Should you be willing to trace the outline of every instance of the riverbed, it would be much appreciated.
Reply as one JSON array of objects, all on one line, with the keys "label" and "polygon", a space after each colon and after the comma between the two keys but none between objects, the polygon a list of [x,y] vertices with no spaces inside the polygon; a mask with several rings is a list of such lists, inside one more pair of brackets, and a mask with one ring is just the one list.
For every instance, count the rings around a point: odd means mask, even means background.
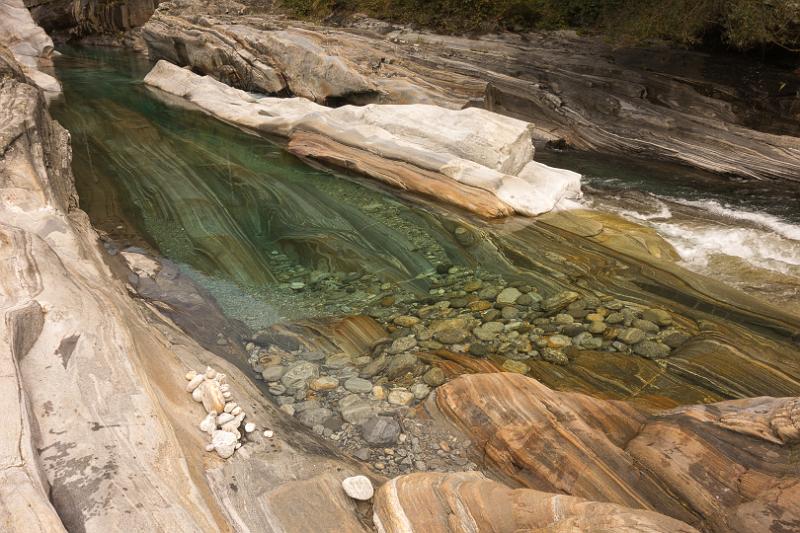
[{"label": "riverbed", "polygon": [[[795,339],[800,327],[800,199],[795,188],[770,183],[737,181],[643,160],[542,150],[536,159],[583,173],[585,196],[580,207],[595,210],[559,214],[537,220],[515,217],[494,223],[406,194],[399,194],[366,179],[313,166],[287,153],[279,141],[258,137],[172,103],[140,83],[150,65],[144,58],[121,50],[68,48],[57,61],[57,73],[64,86],[64,98],[53,113],[72,134],[73,168],[82,205],[95,226],[120,248],[147,249],[174,262],[216,300],[226,315],[256,333],[292,321],[367,314],[393,332],[407,333],[395,320],[409,312],[439,305],[436,318],[450,318],[476,301],[488,301],[491,307],[474,311],[475,321],[541,327],[546,337],[571,320],[588,324],[585,316],[628,309],[639,317],[649,306],[669,309],[689,341],[673,348],[668,357],[644,357],[609,339],[569,347],[558,355],[523,346],[511,329],[482,353],[472,353],[467,341],[443,343],[447,349],[536,377],[553,387],[580,390],[662,406],[755,395],[800,394],[800,353]],[[583,308],[548,316],[541,306],[519,304],[507,312],[491,299],[510,287],[539,303],[574,291]]]}]

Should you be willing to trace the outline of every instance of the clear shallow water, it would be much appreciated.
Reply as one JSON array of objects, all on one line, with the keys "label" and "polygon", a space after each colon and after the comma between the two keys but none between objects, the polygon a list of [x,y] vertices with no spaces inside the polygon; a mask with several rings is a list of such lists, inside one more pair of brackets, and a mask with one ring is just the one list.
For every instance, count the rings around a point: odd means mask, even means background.
[{"label": "clear shallow water", "polygon": [[[164,255],[178,262],[214,295],[228,313],[254,327],[301,316],[354,312],[384,296],[386,283],[402,283],[408,291],[423,293],[429,289],[423,277],[444,262],[474,267],[485,260],[481,253],[465,253],[448,222],[396,199],[372,183],[312,168],[284,151],[280,145],[253,136],[192,111],[162,103],[141,81],[151,65],[139,56],[115,50],[67,49],[56,67],[65,87],[65,100],[53,110],[72,132],[80,198],[98,228],[116,236],[143,237]],[[587,207],[614,213],[655,229],[677,249],[684,266],[800,311],[800,186],[726,179],[684,167],[634,159],[564,152],[540,152],[537,160],[583,173]],[[496,257],[488,269],[508,270],[502,258]],[[315,289],[292,290],[291,284],[303,283]]]},{"label": "clear shallow water", "polygon": [[[326,321],[314,318],[367,313],[386,325],[399,313],[434,312],[438,318],[462,315],[482,322],[497,321],[500,311],[483,299],[485,312],[465,310],[468,283],[481,282],[491,290],[513,283],[547,299],[571,290],[596,311],[605,304],[669,309],[694,336],[678,353],[658,362],[623,351],[578,349],[556,364],[504,340],[485,357],[498,366],[524,359],[525,372],[552,387],[590,392],[664,407],[747,395],[794,395],[800,391],[800,354],[795,340],[800,329],[798,317],[745,297],[739,292],[678,268],[668,259],[669,251],[653,231],[600,212],[570,212],[538,220],[516,217],[491,222],[378,185],[373,181],[313,168],[284,151],[280,144],[245,133],[184,107],[165,104],[140,82],[150,66],[140,58],[121,50],[69,49],[56,61],[65,96],[52,112],[72,133],[73,169],[80,198],[95,227],[122,246],[147,244],[176,263],[217,300],[225,314],[257,330],[287,319],[307,319],[309,335],[323,338]],[[587,202],[655,224],[669,211],[674,224],[676,212],[697,207],[667,204],[662,191],[648,192],[647,185],[677,191],[647,165],[562,154],[541,156],[555,166],[587,165]],[[525,312],[526,329],[543,314],[534,310]],[[680,191],[682,202],[709,199]],[[472,357],[453,345],[457,357]],[[736,229],[755,222],[737,220]],[[305,327],[292,322],[281,328]],[[764,286],[781,287],[765,279]]]},{"label": "clear shallow water", "polygon": [[287,318],[356,312],[385,296],[388,284],[400,284],[407,293],[423,294],[429,289],[424,276],[441,264],[478,265],[481,251],[465,253],[455,239],[453,222],[446,225],[423,210],[408,206],[380,189],[307,166],[274,143],[253,136],[192,111],[162,103],[141,82],[150,65],[141,58],[118,50],[66,49],[56,68],[64,86],[64,101],[55,107],[54,115],[67,126],[73,137],[75,175],[82,208],[86,209],[97,228],[133,244],[140,235],[165,256],[177,262],[216,298],[227,314],[257,328]]},{"label": "clear shallow water", "polygon": [[635,222],[652,227],[676,248],[685,267],[696,272],[711,276],[772,302],[800,311],[800,186],[796,184],[728,179],[684,167],[634,159],[563,152],[546,152],[537,156],[553,165],[573,169],[584,174],[585,205],[592,208],[616,213]]}]

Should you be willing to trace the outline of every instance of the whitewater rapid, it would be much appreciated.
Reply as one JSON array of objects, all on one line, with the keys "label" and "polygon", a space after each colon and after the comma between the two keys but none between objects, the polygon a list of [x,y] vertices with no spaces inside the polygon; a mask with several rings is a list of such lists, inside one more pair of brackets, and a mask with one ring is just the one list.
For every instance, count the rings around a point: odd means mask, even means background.
[{"label": "whitewater rapid", "polygon": [[713,277],[764,299],[788,306],[800,312],[800,225],[773,214],[731,205],[715,199],[684,199],[642,192],[626,191],[620,194],[591,194],[586,196],[585,205],[590,208],[613,212],[628,219],[653,228],[676,249],[681,259],[681,264],[690,270]]}]

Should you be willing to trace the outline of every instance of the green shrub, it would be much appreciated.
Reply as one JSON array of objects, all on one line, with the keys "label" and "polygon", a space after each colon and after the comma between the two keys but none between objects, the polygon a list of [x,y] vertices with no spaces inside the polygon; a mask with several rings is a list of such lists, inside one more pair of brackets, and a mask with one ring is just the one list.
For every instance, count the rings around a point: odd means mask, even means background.
[{"label": "green shrub", "polygon": [[731,47],[741,49],[775,45],[789,49],[800,49],[800,0],[279,0],[297,16],[322,19],[331,15],[362,12],[374,17],[401,23],[411,23],[449,33],[476,33],[507,29],[518,31],[541,29],[572,28],[602,31],[614,37],[640,40],[662,38],[688,44],[700,42],[710,36],[720,38]]}]

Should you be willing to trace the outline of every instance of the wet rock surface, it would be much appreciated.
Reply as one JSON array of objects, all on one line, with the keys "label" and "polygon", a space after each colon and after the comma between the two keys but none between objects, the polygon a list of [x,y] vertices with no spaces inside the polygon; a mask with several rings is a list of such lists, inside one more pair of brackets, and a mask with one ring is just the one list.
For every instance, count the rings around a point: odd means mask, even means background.
[{"label": "wet rock surface", "polygon": [[[392,284],[381,285],[382,294],[363,310],[373,318],[355,318],[368,333],[352,353],[323,353],[303,347],[282,337],[282,325],[255,334],[247,348],[256,377],[265,380],[272,399],[304,425],[381,472],[392,475],[417,471],[456,471],[474,469],[478,466],[465,457],[471,443],[443,431],[423,414],[422,406],[431,393],[448,381],[441,364],[449,355],[468,367],[471,360],[488,370],[528,374],[534,361],[557,367],[570,365],[571,355],[588,351],[601,358],[603,352],[652,359],[668,358],[673,350],[691,338],[695,325],[684,318],[676,322],[669,311],[624,303],[612,297],[587,297],[571,290],[544,297],[530,283],[506,281],[499,275],[442,264],[425,278],[431,288],[423,298]],[[350,278],[350,289],[362,293],[361,284],[370,284],[369,278]],[[659,326],[643,317],[651,317],[664,325]]]}]

